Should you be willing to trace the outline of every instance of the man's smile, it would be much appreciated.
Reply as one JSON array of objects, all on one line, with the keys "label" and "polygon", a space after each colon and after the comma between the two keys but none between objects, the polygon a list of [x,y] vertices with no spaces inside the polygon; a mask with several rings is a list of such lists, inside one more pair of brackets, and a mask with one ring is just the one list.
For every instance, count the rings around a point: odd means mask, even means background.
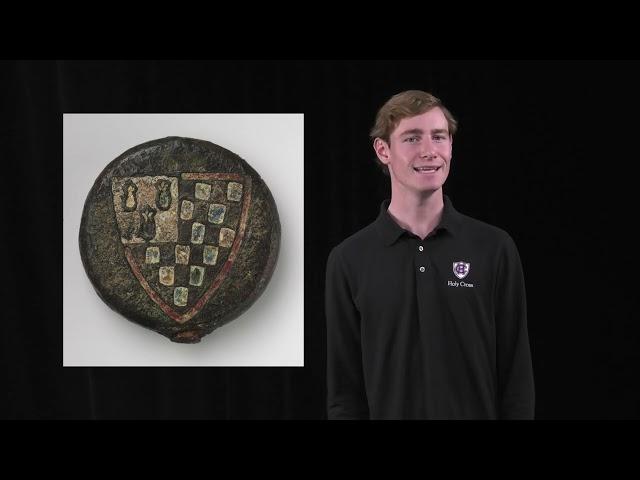
[{"label": "man's smile", "polygon": [[442,168],[442,166],[422,166],[418,167],[413,167],[413,170],[421,174],[431,174],[436,172]]}]

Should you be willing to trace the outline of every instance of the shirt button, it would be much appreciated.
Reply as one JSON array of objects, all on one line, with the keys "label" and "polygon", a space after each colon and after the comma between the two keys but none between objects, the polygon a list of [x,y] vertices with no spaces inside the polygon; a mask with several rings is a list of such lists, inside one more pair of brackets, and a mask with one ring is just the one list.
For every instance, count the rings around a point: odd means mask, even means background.
[{"label": "shirt button", "polygon": [[420,272],[425,272],[425,268],[426,267],[422,266],[419,268]]},{"label": "shirt button", "polygon": [[419,246],[418,249],[421,253],[424,249],[423,246]]}]

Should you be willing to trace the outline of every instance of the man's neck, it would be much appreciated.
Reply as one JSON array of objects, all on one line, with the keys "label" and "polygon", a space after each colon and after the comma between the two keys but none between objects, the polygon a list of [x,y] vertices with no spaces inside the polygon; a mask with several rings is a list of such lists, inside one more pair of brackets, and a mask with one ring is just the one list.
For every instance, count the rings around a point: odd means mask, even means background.
[{"label": "man's neck", "polygon": [[392,198],[389,206],[388,211],[392,218],[403,228],[423,239],[438,226],[442,217],[444,205],[442,188],[428,194],[418,195],[395,195],[392,191]]}]

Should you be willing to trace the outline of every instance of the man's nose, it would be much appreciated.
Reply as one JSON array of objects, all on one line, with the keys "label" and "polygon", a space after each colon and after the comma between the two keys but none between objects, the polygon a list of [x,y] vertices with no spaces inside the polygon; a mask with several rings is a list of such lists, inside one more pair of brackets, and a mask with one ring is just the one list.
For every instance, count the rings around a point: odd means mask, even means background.
[{"label": "man's nose", "polygon": [[427,140],[423,141],[421,145],[420,156],[426,158],[435,157],[436,153],[433,142],[431,140],[427,139]]}]

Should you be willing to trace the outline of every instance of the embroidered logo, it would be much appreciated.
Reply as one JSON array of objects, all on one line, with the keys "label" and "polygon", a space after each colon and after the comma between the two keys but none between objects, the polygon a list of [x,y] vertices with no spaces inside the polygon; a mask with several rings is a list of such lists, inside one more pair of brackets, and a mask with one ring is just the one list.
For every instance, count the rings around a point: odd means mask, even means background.
[{"label": "embroidered logo", "polygon": [[462,262],[463,261],[459,261],[457,262],[453,262],[453,272],[455,276],[459,279],[463,279],[464,278],[469,274],[470,270],[470,263]]}]

